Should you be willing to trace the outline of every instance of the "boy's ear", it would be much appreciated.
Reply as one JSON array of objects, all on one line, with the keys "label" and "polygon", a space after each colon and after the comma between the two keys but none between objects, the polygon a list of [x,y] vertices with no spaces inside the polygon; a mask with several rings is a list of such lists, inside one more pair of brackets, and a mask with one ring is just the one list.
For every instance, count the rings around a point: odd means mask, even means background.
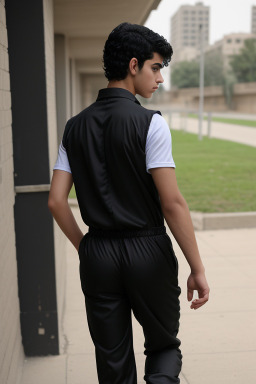
[{"label": "boy's ear", "polygon": [[129,63],[129,70],[131,74],[131,75],[135,76],[138,71],[138,62],[137,58],[132,58]]}]

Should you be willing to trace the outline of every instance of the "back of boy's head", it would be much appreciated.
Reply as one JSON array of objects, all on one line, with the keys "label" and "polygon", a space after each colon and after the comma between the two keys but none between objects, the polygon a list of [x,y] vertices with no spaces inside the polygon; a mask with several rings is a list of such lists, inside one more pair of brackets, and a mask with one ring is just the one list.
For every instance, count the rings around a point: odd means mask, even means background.
[{"label": "back of boy's head", "polygon": [[142,69],[144,62],[153,58],[154,51],[163,57],[163,66],[168,66],[173,52],[172,48],[165,38],[154,32],[147,27],[135,24],[126,23],[122,23],[115,28],[109,35],[104,47],[103,55],[104,69],[106,78],[110,81],[113,80],[123,80],[127,75],[130,60],[134,57],[137,58],[139,69]]}]

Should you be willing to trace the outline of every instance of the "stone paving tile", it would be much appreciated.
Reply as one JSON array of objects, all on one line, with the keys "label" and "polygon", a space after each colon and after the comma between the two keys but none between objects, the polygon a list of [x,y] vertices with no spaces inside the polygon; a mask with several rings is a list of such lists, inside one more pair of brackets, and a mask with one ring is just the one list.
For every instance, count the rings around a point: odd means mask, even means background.
[{"label": "stone paving tile", "polygon": [[211,231],[207,231],[197,232],[197,237],[199,242],[201,241],[208,245],[220,255],[224,257],[227,256],[227,252],[231,256],[242,257],[245,253],[245,252],[255,256],[256,254],[255,250],[256,244],[256,228],[251,228],[249,229],[245,229],[235,230],[237,229],[229,230],[225,230],[217,231],[219,230]]},{"label": "stone paving tile", "polygon": [[192,354],[187,356],[183,364],[183,372],[187,380],[188,384],[240,384],[244,383],[249,384],[255,384],[256,380],[256,350],[252,351],[247,351],[223,353],[219,352],[216,354]]},{"label": "stone paving tile", "polygon": [[86,313],[85,309],[80,311],[73,311],[69,313],[66,313],[64,321],[64,331],[67,337],[67,355],[90,353],[94,353],[94,347],[90,335],[87,323]]},{"label": "stone paving tile", "polygon": [[201,353],[225,353],[252,350],[256,350],[256,334],[255,330],[256,320],[256,311],[245,311],[241,308],[239,312],[211,313],[197,313],[193,310],[191,314],[181,314],[181,324],[179,333],[179,337],[182,343],[181,348],[184,354]]},{"label": "stone paving tile", "polygon": [[98,383],[97,376],[96,366],[94,353],[92,354],[73,354],[68,356],[67,367],[67,384],[94,384]]},{"label": "stone paving tile", "polygon": [[66,365],[67,355],[60,355],[58,356],[39,357],[33,358],[26,358],[23,369],[23,373],[22,377],[21,384],[66,384]]}]

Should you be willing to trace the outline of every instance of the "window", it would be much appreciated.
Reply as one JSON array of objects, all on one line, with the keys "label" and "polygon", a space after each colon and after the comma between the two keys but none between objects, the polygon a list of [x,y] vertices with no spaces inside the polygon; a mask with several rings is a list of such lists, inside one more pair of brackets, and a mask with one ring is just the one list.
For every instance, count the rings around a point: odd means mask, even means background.
[{"label": "window", "polygon": [[232,39],[227,39],[227,43],[232,43]]},{"label": "window", "polygon": [[236,43],[240,43],[242,41],[240,39],[236,39]]}]

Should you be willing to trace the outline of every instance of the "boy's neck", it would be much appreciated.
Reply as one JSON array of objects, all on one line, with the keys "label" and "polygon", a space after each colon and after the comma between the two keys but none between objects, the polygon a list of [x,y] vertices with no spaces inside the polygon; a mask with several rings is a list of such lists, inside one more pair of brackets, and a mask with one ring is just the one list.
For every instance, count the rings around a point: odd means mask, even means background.
[{"label": "boy's neck", "polygon": [[117,80],[113,80],[109,81],[107,88],[121,88],[125,89],[129,91],[130,91],[135,97],[136,93],[132,80],[128,77],[124,79],[119,81]]}]

